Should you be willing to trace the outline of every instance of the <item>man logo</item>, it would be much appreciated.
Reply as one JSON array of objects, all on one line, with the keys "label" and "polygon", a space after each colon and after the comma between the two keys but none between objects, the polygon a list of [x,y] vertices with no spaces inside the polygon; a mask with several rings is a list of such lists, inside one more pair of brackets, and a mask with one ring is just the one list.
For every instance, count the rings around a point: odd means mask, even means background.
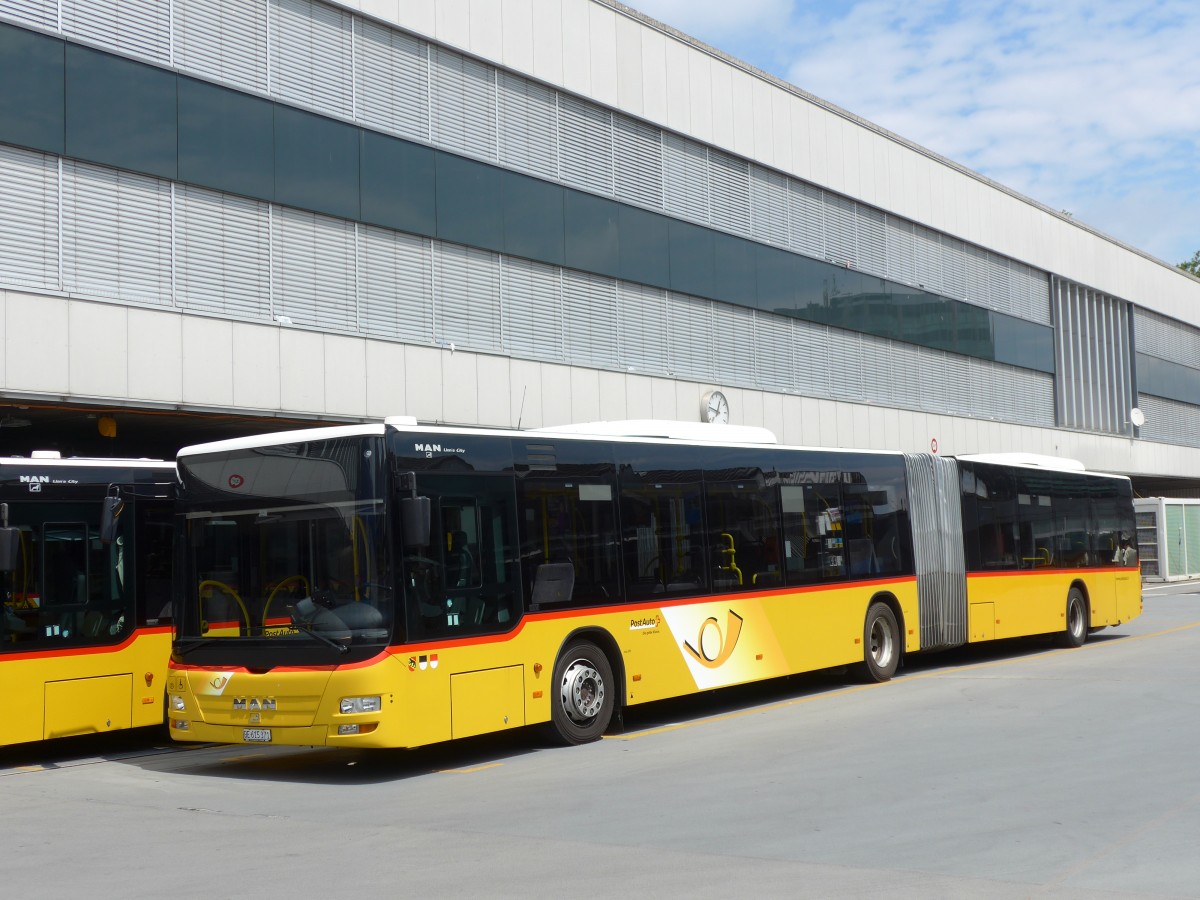
[{"label": "man logo", "polygon": [[685,641],[683,646],[699,664],[708,668],[717,669],[730,658],[736,646],[744,620],[730,609],[727,618],[727,632],[723,637],[717,617],[709,617],[701,624],[696,641],[696,647]]}]

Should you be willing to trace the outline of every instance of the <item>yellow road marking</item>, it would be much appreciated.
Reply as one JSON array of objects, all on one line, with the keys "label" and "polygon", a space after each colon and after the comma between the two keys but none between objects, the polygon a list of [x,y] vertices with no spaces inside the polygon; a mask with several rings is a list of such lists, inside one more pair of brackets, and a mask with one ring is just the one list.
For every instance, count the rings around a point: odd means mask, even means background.
[{"label": "yellow road marking", "polygon": [[1043,659],[1073,652],[1077,649],[1097,649],[1107,646],[1122,646],[1129,642],[1163,636],[1200,627],[1200,621],[1142,635],[1127,636],[1117,643],[1085,644],[1083,648],[1065,648],[1033,657],[1020,656],[985,662],[962,665],[950,668],[904,676],[894,681],[853,686],[711,717],[649,729],[631,734],[609,735],[602,736],[607,740],[633,740],[643,737],[667,733],[695,726],[731,720],[748,715],[779,710],[821,699],[849,694],[927,678],[948,676],[971,670],[1011,664],[1032,659]]},{"label": "yellow road marking", "polygon": [[501,763],[492,763],[473,767],[455,769],[437,770],[439,774],[469,774],[504,765]]}]

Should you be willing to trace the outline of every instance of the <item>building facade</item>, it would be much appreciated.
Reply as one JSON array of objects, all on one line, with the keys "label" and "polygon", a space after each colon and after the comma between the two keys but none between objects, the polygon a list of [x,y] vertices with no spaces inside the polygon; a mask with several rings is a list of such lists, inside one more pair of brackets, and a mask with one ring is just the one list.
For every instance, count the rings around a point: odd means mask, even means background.
[{"label": "building facade", "polygon": [[424,421],[511,427],[613,419],[698,418],[706,392],[718,387],[728,398],[731,422],[769,427],[791,444],[967,453],[1015,450],[1076,457],[1091,467],[1156,478],[1190,478],[1200,467],[1200,281],[609,0],[0,0],[0,83],[21,87],[0,92],[0,400],[340,420],[407,414]]}]

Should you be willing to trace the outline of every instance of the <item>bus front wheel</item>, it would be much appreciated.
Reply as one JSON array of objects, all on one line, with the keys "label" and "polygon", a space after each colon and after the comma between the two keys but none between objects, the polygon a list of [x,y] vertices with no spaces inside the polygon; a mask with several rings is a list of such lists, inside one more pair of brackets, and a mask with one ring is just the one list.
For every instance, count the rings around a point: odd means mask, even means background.
[{"label": "bus front wheel", "polygon": [[891,679],[898,667],[900,655],[900,633],[896,617],[892,609],[885,602],[873,602],[868,609],[863,631],[864,659],[859,669],[859,673],[863,680],[869,682],[885,682]]},{"label": "bus front wheel", "polygon": [[1073,586],[1068,593],[1066,608],[1066,627],[1059,639],[1060,645],[1067,648],[1076,648],[1082,646],[1087,638],[1089,627],[1089,618],[1088,603],[1081,590]]},{"label": "bus front wheel", "polygon": [[612,670],[605,654],[589,641],[577,641],[570,644],[560,655],[555,665],[551,736],[564,745],[578,745],[596,740],[605,732],[612,718],[615,700]]}]

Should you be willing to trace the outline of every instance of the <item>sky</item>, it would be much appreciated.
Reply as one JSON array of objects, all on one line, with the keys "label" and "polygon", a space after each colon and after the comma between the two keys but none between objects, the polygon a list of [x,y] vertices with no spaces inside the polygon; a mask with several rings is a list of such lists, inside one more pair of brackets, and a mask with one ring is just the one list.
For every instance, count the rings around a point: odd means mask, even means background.
[{"label": "sky", "polygon": [[1170,264],[1189,260],[1200,248],[1200,13],[1195,0],[1054,0],[891,0],[624,0],[642,12],[796,86]]}]

